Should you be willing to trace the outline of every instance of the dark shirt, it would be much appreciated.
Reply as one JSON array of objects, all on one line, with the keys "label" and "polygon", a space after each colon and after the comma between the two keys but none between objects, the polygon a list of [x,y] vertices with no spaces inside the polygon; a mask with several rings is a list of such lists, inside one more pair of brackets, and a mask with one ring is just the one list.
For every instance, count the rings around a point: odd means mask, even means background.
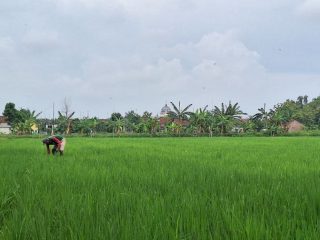
[{"label": "dark shirt", "polygon": [[47,145],[47,146],[52,145],[56,145],[54,146],[60,145],[63,139],[63,137],[59,135],[53,135],[55,136],[51,136],[43,140],[43,143]]}]

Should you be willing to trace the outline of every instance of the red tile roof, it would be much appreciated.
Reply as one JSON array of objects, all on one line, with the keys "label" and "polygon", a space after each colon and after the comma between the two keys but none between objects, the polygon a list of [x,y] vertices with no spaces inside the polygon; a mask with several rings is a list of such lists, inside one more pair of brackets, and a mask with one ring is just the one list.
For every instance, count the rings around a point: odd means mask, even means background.
[{"label": "red tile roof", "polygon": [[0,123],[7,123],[6,117],[2,116],[0,116]]}]

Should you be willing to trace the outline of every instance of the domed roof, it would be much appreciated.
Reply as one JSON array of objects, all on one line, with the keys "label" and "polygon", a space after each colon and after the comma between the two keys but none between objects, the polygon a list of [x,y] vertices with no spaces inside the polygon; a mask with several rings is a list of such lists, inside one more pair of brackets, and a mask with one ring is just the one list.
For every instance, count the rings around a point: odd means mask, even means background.
[{"label": "domed roof", "polygon": [[165,105],[161,110],[160,115],[163,116],[167,115],[169,111],[170,112],[171,111],[170,107],[166,104]]}]

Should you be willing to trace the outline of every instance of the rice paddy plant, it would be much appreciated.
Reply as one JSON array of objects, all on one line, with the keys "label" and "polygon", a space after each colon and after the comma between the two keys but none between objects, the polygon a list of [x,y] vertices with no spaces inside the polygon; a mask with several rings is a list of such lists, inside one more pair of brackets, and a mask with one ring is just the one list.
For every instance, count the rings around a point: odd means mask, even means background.
[{"label": "rice paddy plant", "polygon": [[0,138],[0,239],[202,239],[320,239],[320,138],[299,138],[131,138],[126,139],[114,138],[69,138],[64,157],[47,155],[39,139],[22,139]]}]

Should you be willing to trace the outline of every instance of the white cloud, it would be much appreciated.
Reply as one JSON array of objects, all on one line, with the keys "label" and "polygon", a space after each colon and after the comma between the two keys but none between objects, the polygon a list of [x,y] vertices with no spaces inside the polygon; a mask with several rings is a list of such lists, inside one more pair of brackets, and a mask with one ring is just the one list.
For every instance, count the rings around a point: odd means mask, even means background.
[{"label": "white cloud", "polygon": [[[76,111],[91,109],[92,113],[101,116],[105,113],[115,110],[124,112],[130,108],[155,112],[167,101],[181,101],[186,104],[191,103],[198,107],[208,104],[219,104],[228,100],[239,101],[245,111],[252,112],[265,102],[274,104],[279,99],[293,97],[297,94],[314,94],[320,85],[316,80],[319,69],[319,47],[320,35],[317,31],[317,26],[311,25],[291,13],[302,0],[272,0],[268,1],[246,0],[62,0],[42,0],[31,4],[26,0],[13,1],[3,0],[0,4],[0,38],[0,83],[7,88],[0,96],[0,109],[9,99],[36,109],[40,103],[50,105],[54,99],[62,99],[66,96],[71,97]],[[309,0],[300,5],[298,13],[313,16],[317,16],[318,2]],[[52,89],[56,93],[51,97]]]},{"label": "white cloud", "polygon": [[59,35],[57,32],[49,31],[39,31],[33,30],[26,33],[26,34],[22,39],[23,44],[28,48],[32,49],[49,50],[57,47],[62,44],[62,40],[61,40]]},{"label": "white cloud", "polygon": [[302,4],[299,5],[297,10],[298,12],[299,13],[303,15],[311,18],[315,18],[320,19],[320,1],[318,0],[304,0]]},{"label": "white cloud", "polygon": [[13,40],[11,39],[13,38],[7,37],[0,37],[0,54],[6,54],[13,53],[15,49],[15,44]]},{"label": "white cloud", "polygon": [[[113,59],[95,56],[83,66],[84,75],[81,83],[78,88],[71,90],[76,95],[99,99],[118,98],[118,101],[124,104],[119,110],[124,111],[136,104],[141,108],[148,109],[151,105],[151,110],[166,100],[180,100],[200,106],[213,102],[246,99],[246,103],[265,97],[260,90],[266,82],[267,76],[265,69],[259,62],[259,55],[255,52],[250,50],[230,32],[224,33],[213,33],[203,36],[199,41],[194,43],[180,44],[171,48],[159,49],[155,55],[159,57],[153,61],[141,55],[130,58],[120,59]],[[250,92],[246,91],[250,83]]]},{"label": "white cloud", "polygon": [[96,7],[109,8],[121,7],[132,13],[141,14],[145,14],[149,11],[156,12],[161,12],[164,8],[176,6],[188,5],[193,4],[194,0],[134,0],[136,1],[128,0],[107,0],[109,1],[103,0],[45,0],[56,4],[62,7],[66,7],[83,6],[87,8],[98,8]]},{"label": "white cloud", "polygon": [[48,1],[56,4],[60,6],[67,7],[77,6],[82,5],[89,8],[100,6],[112,6],[118,1],[110,0],[107,1],[103,0],[46,0]]}]

